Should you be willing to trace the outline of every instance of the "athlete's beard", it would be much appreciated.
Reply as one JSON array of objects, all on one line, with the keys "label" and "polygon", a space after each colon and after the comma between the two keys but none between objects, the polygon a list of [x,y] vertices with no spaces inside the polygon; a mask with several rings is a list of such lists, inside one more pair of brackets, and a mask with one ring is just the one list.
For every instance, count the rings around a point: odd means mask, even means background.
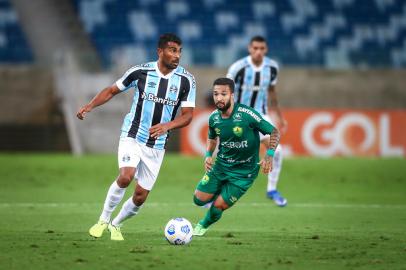
[{"label": "athlete's beard", "polygon": [[231,101],[228,101],[228,103],[225,103],[223,107],[221,108],[218,106],[219,102],[217,103],[216,104],[217,109],[223,112],[225,112],[229,109],[231,105]]},{"label": "athlete's beard", "polygon": [[174,70],[172,69],[176,69],[179,64],[179,62],[167,62],[163,61],[163,65],[164,64],[166,68]]}]

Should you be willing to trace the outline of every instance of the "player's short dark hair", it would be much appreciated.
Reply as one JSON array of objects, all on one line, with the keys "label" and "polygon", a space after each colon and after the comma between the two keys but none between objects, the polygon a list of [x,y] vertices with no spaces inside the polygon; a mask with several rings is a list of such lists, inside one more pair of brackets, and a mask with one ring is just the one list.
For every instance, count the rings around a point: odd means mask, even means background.
[{"label": "player's short dark hair", "polygon": [[182,45],[182,41],[181,40],[178,36],[173,33],[164,33],[166,34],[162,34],[159,38],[158,44],[158,48],[164,49],[167,45],[168,42],[174,42],[178,44],[178,45]]},{"label": "player's short dark hair", "polygon": [[223,78],[218,78],[214,81],[213,86],[218,85],[228,85],[231,91],[231,93],[234,93],[234,85],[235,85],[233,80],[228,78],[225,78],[221,77]]},{"label": "player's short dark hair", "polygon": [[252,36],[250,43],[251,44],[254,42],[263,42],[267,43],[266,39],[262,36],[258,35],[253,37]]}]

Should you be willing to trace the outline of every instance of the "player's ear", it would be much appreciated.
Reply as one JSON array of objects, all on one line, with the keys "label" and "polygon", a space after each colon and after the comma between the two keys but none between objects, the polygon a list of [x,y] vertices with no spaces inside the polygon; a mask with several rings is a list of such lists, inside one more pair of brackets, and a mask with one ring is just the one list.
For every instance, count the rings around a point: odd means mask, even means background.
[{"label": "player's ear", "polygon": [[161,58],[163,53],[163,49],[161,48],[157,48],[157,54],[159,58]]}]

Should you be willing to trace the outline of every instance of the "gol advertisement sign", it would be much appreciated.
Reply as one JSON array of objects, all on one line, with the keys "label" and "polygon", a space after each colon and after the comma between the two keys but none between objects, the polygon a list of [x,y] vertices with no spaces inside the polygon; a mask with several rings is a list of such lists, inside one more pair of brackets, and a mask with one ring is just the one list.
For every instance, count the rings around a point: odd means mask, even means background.
[{"label": "gol advertisement sign", "polygon": [[[284,155],[305,155],[329,157],[334,156],[386,156],[405,157],[406,149],[406,110],[344,110],[294,109],[288,110],[284,110],[284,116],[288,123],[288,128],[286,133],[282,135],[281,142],[284,148]],[[204,155],[206,145],[208,118],[211,112],[207,110],[196,111],[192,122],[188,127],[181,129],[181,152],[185,154]]]}]

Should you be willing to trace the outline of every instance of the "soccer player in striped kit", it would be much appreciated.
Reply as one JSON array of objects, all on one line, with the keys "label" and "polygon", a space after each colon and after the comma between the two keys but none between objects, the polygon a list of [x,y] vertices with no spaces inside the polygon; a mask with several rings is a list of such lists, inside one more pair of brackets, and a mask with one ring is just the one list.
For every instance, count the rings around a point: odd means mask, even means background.
[{"label": "soccer player in striped kit", "polygon": [[[271,119],[268,115],[268,100],[270,100],[271,108],[275,110],[279,126],[281,133],[285,132],[287,127],[287,123],[283,117],[279,107],[275,88],[277,82],[279,69],[277,62],[267,57],[266,54],[268,50],[265,38],[261,36],[254,36],[251,40],[248,49],[250,54],[231,65],[227,73],[227,77],[233,79],[235,83],[235,102],[247,105],[253,108],[260,113],[264,119],[272,123]],[[287,200],[277,191],[277,185],[282,165],[282,148],[280,144],[276,150],[274,158],[273,170],[268,175],[267,196],[274,201],[277,205],[282,207],[287,205]],[[267,150],[269,147],[269,136],[261,136],[261,141]]]},{"label": "soccer player in striped kit", "polygon": [[[160,36],[157,49],[158,61],[135,66],[131,68],[118,80],[112,85],[102,90],[87,104],[77,111],[77,117],[82,120],[92,109],[105,103],[117,94],[130,89],[134,89],[134,99],[129,113],[125,116],[121,130],[118,152],[119,175],[113,182],[109,188],[99,220],[89,231],[90,235],[96,238],[100,238],[106,228],[111,232],[111,240],[124,240],[120,227],[125,220],[137,214],[144,203],[156,180],[164,155],[169,132],[173,129],[187,126],[192,120],[195,105],[196,85],[193,75],[179,65],[181,55],[182,43],[178,36],[168,33]],[[126,189],[135,177],[137,181],[134,193],[123,205],[117,216],[112,220],[111,216],[113,211],[123,198]],[[177,110],[181,106],[181,114],[176,118]]]}]

